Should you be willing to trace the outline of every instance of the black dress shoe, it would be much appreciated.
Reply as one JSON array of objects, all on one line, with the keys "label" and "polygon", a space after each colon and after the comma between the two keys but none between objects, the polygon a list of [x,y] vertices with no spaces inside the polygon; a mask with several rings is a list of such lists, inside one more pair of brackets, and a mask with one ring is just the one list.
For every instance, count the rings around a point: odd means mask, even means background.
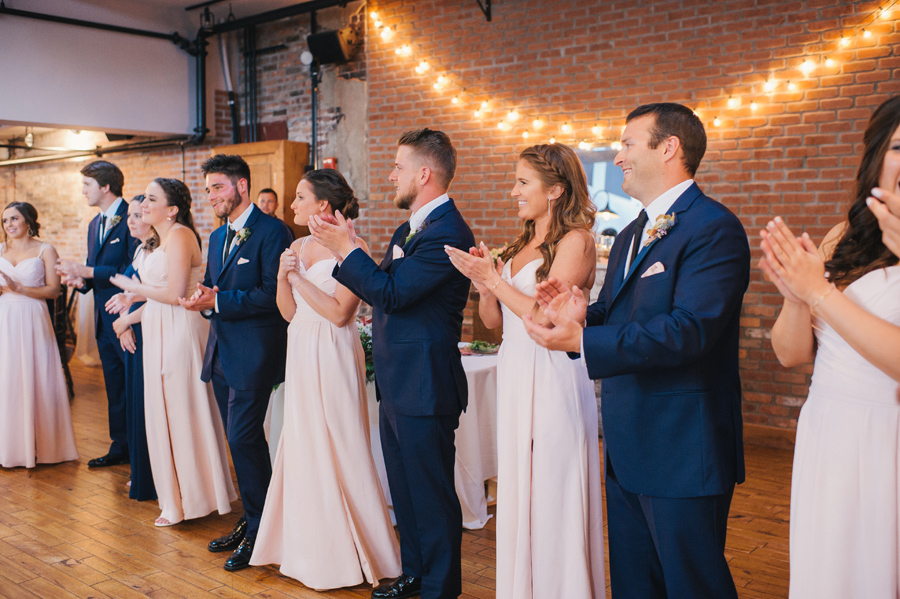
[{"label": "black dress shoe", "polygon": [[241,542],[245,538],[248,525],[245,519],[241,518],[229,534],[215,539],[209,542],[208,549],[211,552],[216,552],[233,551],[238,548]]},{"label": "black dress shoe", "polygon": [[237,571],[249,567],[251,557],[255,543],[255,538],[244,538],[240,543],[238,547],[225,562],[224,567],[225,571]]},{"label": "black dress shoe", "polygon": [[401,576],[392,583],[381,585],[374,589],[371,594],[372,599],[401,599],[420,595],[421,587],[421,578],[416,578],[407,575],[401,574]]},{"label": "black dress shoe", "polygon": [[97,458],[89,460],[88,465],[89,468],[97,468],[125,464],[129,464],[129,457],[126,455],[117,455],[115,456],[108,454],[107,455]]}]

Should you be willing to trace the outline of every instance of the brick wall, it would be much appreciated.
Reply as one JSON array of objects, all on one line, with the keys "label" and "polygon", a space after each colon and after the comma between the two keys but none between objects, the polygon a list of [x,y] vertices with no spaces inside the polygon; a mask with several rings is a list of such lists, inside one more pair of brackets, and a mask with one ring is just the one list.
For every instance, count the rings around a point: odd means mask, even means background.
[{"label": "brick wall", "polygon": [[[572,143],[591,137],[595,125],[611,138],[619,135],[629,109],[646,102],[675,101],[694,107],[707,125],[709,148],[697,179],[702,188],[740,216],[758,258],[758,231],[774,213],[818,239],[844,218],[861,147],[862,132],[874,106],[900,91],[900,59],[893,50],[900,41],[900,6],[871,22],[877,2],[767,0],[634,2],[507,0],[493,4],[493,21],[488,24],[474,2],[381,0],[368,5],[395,34],[386,42],[369,18],[368,45],[370,198],[361,227],[377,253],[383,251],[392,230],[407,217],[390,204],[393,188],[387,181],[400,132],[425,125],[446,130],[458,146],[460,167],[451,192],[478,237],[494,247],[512,238],[518,231],[515,206],[508,196],[516,156],[524,147],[555,135],[558,141]],[[755,267],[743,309],[741,352],[745,422],[793,429],[808,387],[811,366],[787,370],[778,365],[767,337],[782,300]],[[522,116],[507,132],[497,128],[498,120],[513,108]],[[521,134],[538,115],[547,123],[525,143]],[[491,98],[492,110],[479,121],[472,114],[482,100]],[[438,74],[448,75],[451,91],[437,92],[432,86]],[[808,56],[820,65],[808,75],[797,69]],[[413,69],[424,58],[433,68],[420,76]],[[414,50],[407,58],[394,50],[406,43]],[[762,87],[771,77],[779,84],[770,94]],[[845,48],[838,40],[859,32]],[[561,133],[563,123],[571,124],[572,134]],[[730,97],[741,100],[738,106],[728,106]],[[874,35],[861,37],[864,25]]]}]

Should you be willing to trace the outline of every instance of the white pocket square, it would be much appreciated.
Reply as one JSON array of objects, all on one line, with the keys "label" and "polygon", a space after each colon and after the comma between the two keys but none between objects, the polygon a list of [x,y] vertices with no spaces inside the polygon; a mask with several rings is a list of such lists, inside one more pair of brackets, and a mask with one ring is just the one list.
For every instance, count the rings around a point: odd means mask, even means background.
[{"label": "white pocket square", "polygon": [[392,251],[392,259],[395,260],[404,257],[404,253],[402,248],[398,245],[394,245]]},{"label": "white pocket square", "polygon": [[640,278],[644,278],[658,274],[664,272],[665,268],[661,262],[657,262],[652,265],[642,274]]},{"label": "white pocket square", "polygon": [[121,238],[117,238],[111,241],[110,240],[110,244],[114,244],[120,242],[121,240]]},{"label": "white pocket square", "polygon": [[238,265],[240,265],[245,264],[250,262],[248,259],[244,258],[239,258],[237,264]]}]

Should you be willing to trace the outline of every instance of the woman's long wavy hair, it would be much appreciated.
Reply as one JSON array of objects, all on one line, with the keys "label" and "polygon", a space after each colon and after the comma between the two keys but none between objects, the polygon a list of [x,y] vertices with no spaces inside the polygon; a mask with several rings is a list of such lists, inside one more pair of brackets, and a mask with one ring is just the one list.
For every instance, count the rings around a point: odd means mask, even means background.
[{"label": "woman's long wavy hair", "polygon": [[[538,269],[536,275],[539,282],[547,279],[559,242],[572,229],[582,229],[590,233],[594,224],[596,209],[591,200],[583,167],[575,152],[566,145],[554,143],[537,145],[526,148],[518,157],[537,173],[542,183],[548,188],[558,185],[564,190],[559,197],[551,202],[551,218],[547,235],[538,248],[543,258],[543,263]],[[533,220],[526,220],[520,234],[501,256],[504,261],[508,261],[524,248],[535,236],[535,224]]]},{"label": "woman's long wavy hair", "polygon": [[175,218],[176,222],[185,226],[193,232],[202,249],[201,238],[194,225],[191,211],[192,197],[189,189],[181,180],[166,178],[155,178],[154,182],[158,184],[162,189],[166,197],[168,205],[178,207],[178,212]]},{"label": "woman's long wavy hair", "polygon": [[832,256],[825,264],[829,279],[840,288],[844,288],[871,271],[897,264],[898,258],[884,245],[876,217],[866,205],[866,200],[871,194],[871,190],[879,185],[885,156],[889,148],[891,139],[900,124],[900,95],[884,102],[874,111],[863,137],[864,151],[856,177],[856,187],[855,196],[848,213],[848,224],[836,245]]}]

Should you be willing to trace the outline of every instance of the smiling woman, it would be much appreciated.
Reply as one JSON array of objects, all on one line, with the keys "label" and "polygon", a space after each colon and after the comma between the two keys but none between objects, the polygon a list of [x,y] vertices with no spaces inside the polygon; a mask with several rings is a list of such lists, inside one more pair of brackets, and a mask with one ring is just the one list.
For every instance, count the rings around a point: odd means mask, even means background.
[{"label": "smiling woman", "polygon": [[0,244],[0,332],[0,379],[3,383],[3,391],[0,395],[0,466],[9,468],[18,466],[33,467],[38,463],[53,463],[77,459],[67,394],[60,357],[45,301],[60,295],[60,280],[54,269],[57,256],[55,248],[36,239],[40,227],[36,210],[29,203],[13,202],[2,211],[2,221],[5,243]]}]

